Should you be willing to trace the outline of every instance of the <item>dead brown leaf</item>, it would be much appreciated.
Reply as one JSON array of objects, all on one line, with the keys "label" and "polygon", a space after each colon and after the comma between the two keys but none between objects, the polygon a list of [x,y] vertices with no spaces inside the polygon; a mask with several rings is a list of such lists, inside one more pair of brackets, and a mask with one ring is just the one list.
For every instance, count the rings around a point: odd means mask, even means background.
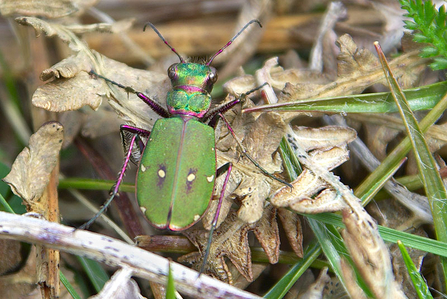
[{"label": "dead brown leaf", "polygon": [[38,88],[34,94],[32,101],[35,106],[49,111],[60,112],[79,109],[85,105],[89,105],[94,110],[98,109],[102,102],[102,98],[99,94],[101,86],[101,82],[91,79],[91,76],[87,72],[83,71],[72,78],[55,80]]},{"label": "dead brown leaf", "polygon": [[336,41],[340,49],[340,53],[338,56],[339,63],[338,64],[338,76],[341,78],[345,77],[347,78],[358,77],[362,76],[366,73],[376,70],[381,67],[377,57],[372,54],[369,50],[365,49],[359,49],[353,40],[349,35],[343,35]]},{"label": "dead brown leaf", "polygon": [[[253,223],[259,220],[263,214],[264,204],[266,199],[271,191],[271,183],[272,179],[263,174],[245,157],[241,153],[234,138],[229,132],[226,127],[222,128],[222,123],[220,129],[216,131],[216,142],[218,150],[217,158],[220,163],[233,162],[233,168],[232,183],[227,187],[231,192],[231,197],[239,200],[241,204],[238,215],[242,220],[248,223]],[[237,111],[233,110],[227,115],[233,130],[250,156],[258,162],[260,166],[270,173],[282,172],[282,166],[281,161],[275,153],[282,137],[285,133],[286,124],[278,113],[267,113],[263,114],[256,119],[254,115],[246,114],[241,114]],[[217,190],[221,190],[221,183],[217,182]],[[247,101],[247,105],[252,105],[251,101]]]},{"label": "dead brown leaf", "polygon": [[[42,298],[41,294],[37,287],[38,279],[36,269],[36,250],[32,247],[29,254],[26,258],[24,265],[18,269],[9,269],[8,274],[4,273],[0,276],[0,293],[3,298],[23,298],[38,299]],[[13,258],[13,252],[9,251],[7,252],[3,251],[6,247],[1,246],[3,258]],[[10,240],[2,240],[2,245],[7,243],[16,242]],[[20,255],[20,250],[16,252]],[[18,246],[21,243],[17,242]],[[9,249],[13,249],[10,246]]]},{"label": "dead brown leaf", "polygon": [[[368,206],[368,213],[377,220],[378,224],[387,227],[393,228],[397,230],[409,232],[416,235],[427,237],[427,234],[422,227],[414,227],[415,217],[412,212],[404,207],[397,200],[382,200],[373,205]],[[410,298],[417,297],[417,295],[400,251],[396,244],[388,244],[392,260],[393,270],[397,283],[401,285],[406,295]],[[422,261],[428,257],[428,253],[420,250],[409,247],[406,248],[413,262],[420,272],[421,271]],[[428,269],[423,272],[432,272],[434,269]]]},{"label": "dead brown leaf", "polygon": [[[69,133],[67,142],[75,137],[80,129],[84,136],[94,137],[119,130],[119,125],[124,122],[130,123],[138,127],[150,130],[159,116],[146,104],[134,94],[129,94],[122,90],[107,85],[104,80],[95,78],[87,73],[94,68],[94,65],[101,65],[100,70],[95,70],[116,81],[141,91],[155,99],[165,101],[166,94],[170,87],[170,82],[165,74],[134,69],[116,61],[107,58],[93,51],[89,52],[81,51],[75,55],[68,58],[41,73],[41,80],[52,80],[39,87],[32,97],[33,105],[50,111],[59,112],[77,110],[87,105],[98,112],[93,114],[87,110],[83,114],[76,113],[63,117],[62,122],[66,122]],[[109,102],[115,111],[108,105],[102,105],[104,99],[110,98]],[[123,120],[118,120],[117,113]]]},{"label": "dead brown leaf", "polygon": [[45,124],[34,134],[30,137],[29,146],[22,151],[18,156],[12,166],[11,171],[3,180],[10,185],[13,192],[22,198],[30,211],[38,212],[43,214],[39,205],[35,200],[41,197],[50,179],[50,174],[56,165],[63,140],[63,128],[58,122],[50,122]]},{"label": "dead brown leaf", "polygon": [[110,298],[119,299],[146,299],[141,294],[139,288],[137,284],[131,277],[131,271],[124,268],[117,271],[112,277],[104,286],[100,293],[94,296],[90,297],[90,299],[106,299]]},{"label": "dead brown leaf", "polygon": [[[338,193],[326,182],[306,167],[296,180],[292,183],[293,189],[285,186],[278,190],[271,198],[271,203],[278,207],[289,207],[297,212],[306,213],[317,213],[339,211],[347,206]],[[346,145],[355,139],[356,133],[353,129],[345,128],[330,127],[317,129],[311,129],[303,127],[297,127],[294,131],[296,140],[289,140],[293,148],[293,142],[298,142],[303,149],[309,152],[309,160],[315,165],[330,171],[349,159],[349,154]],[[336,145],[331,148],[331,144]]]},{"label": "dead brown leaf", "polygon": [[301,221],[299,217],[296,213],[283,208],[278,208],[277,212],[280,220],[281,220],[282,226],[285,232],[289,242],[293,250],[298,257],[303,257],[303,234]]},{"label": "dead brown leaf", "polygon": [[[290,102],[294,101],[314,98],[331,97],[360,93],[367,88],[378,83],[385,83],[385,79],[381,67],[376,58],[369,50],[358,48],[349,35],[343,35],[337,40],[340,47],[340,53],[338,57],[338,62],[339,76],[332,82],[323,74],[305,69],[294,69],[284,70],[280,67],[266,62],[263,78],[273,87],[283,91],[279,96],[279,102]],[[390,63],[397,78],[404,88],[413,87],[418,80],[418,76],[425,66],[425,61],[418,56],[419,50],[409,52],[394,59]],[[225,86],[226,90],[231,93],[240,94],[249,90],[255,87],[254,79],[248,75],[232,79]]]},{"label": "dead brown leaf", "polygon": [[384,280],[383,277],[393,277],[391,262],[389,253],[385,245],[378,232],[376,223],[370,215],[364,210],[358,210],[354,212],[347,209],[343,211],[343,221],[347,227],[342,232],[343,238],[353,260],[365,281],[368,285],[370,289],[377,298],[407,298],[403,293],[400,285],[393,279],[388,279]]},{"label": "dead brown leaf", "polygon": [[[317,128],[312,128],[306,127],[298,126],[294,128],[294,133],[298,136],[300,144],[306,151],[310,151],[318,149],[320,151],[326,150],[335,147],[341,147],[353,141],[357,136],[356,132],[352,129],[347,128],[343,128],[336,126],[328,126]],[[339,165],[335,165],[332,167],[336,167]]]},{"label": "dead brown leaf", "polygon": [[119,33],[127,31],[130,29],[135,21],[132,17],[128,19],[124,19],[111,23],[98,23],[86,25],[81,25],[75,24],[71,25],[67,25],[67,29],[76,34],[82,34],[94,32],[105,33]]},{"label": "dead brown leaf", "polygon": [[[213,234],[213,241],[210,248],[210,254],[206,266],[207,272],[216,277],[231,284],[233,279],[228,267],[225,262],[225,257],[227,257],[242,275],[249,281],[253,281],[253,274],[251,266],[251,252],[248,241],[248,235],[249,231],[254,231],[256,236],[267,255],[271,263],[277,263],[279,255],[279,233],[276,218],[276,209],[271,206],[265,209],[261,219],[257,222],[252,224],[248,224],[240,220],[234,211],[230,212],[227,218]],[[200,267],[203,261],[203,255],[206,249],[208,238],[208,232],[203,230],[194,229],[183,232],[188,238],[199,250],[199,252],[194,252],[181,257],[178,261],[192,263],[196,269]]]},{"label": "dead brown leaf", "polygon": [[81,51],[82,49],[86,49],[86,46],[76,35],[66,28],[66,26],[60,24],[47,22],[38,18],[32,17],[19,17],[15,19],[17,23],[25,26],[29,26],[33,27],[37,36],[39,36],[42,32],[49,37],[56,36],[69,45],[70,48],[75,51]]},{"label": "dead brown leaf", "polygon": [[51,19],[54,18],[59,18],[75,14],[80,14],[90,7],[96,4],[99,0],[62,0],[58,1],[46,0],[41,1],[27,0],[2,0],[0,3],[0,11],[3,16],[23,15],[30,16],[39,16]]},{"label": "dead brown leaf", "polygon": [[[340,53],[338,57],[338,65],[341,75],[333,82],[326,84],[308,84],[301,82],[291,82],[287,83],[280,98],[280,102],[287,102],[296,101],[302,99],[330,97],[360,93],[368,87],[378,83],[385,83],[385,78],[381,66],[377,62],[373,54],[368,50],[361,49],[357,47],[349,35],[343,35],[338,40],[340,47]],[[411,87],[416,83],[418,78],[415,74],[420,74],[421,70],[425,65],[420,57],[418,57],[418,51],[412,51],[396,58],[389,63],[393,70],[395,75],[403,85],[403,89]]]}]

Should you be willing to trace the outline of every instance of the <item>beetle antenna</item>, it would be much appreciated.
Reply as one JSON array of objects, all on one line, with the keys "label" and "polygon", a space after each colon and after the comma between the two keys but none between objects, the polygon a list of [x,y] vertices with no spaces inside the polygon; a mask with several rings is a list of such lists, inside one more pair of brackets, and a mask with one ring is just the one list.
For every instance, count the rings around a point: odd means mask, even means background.
[{"label": "beetle antenna", "polygon": [[179,58],[181,63],[185,63],[186,62],[181,56],[166,40],[152,23],[149,22],[144,25],[143,31],[145,31],[146,27],[149,25],[157,34],[160,38]]},{"label": "beetle antenna", "polygon": [[259,20],[254,19],[250,21],[231,39],[231,40],[214,54],[205,65],[209,66],[215,58],[217,56],[221,53],[222,53],[224,49],[225,49],[232,44],[235,39],[250,25],[253,23],[257,23],[262,29],[262,25]]}]

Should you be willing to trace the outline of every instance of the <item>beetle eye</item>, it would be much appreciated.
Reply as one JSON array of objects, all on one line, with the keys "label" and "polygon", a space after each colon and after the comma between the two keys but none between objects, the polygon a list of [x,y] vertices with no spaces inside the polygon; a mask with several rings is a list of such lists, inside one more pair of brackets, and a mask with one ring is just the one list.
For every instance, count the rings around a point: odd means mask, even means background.
[{"label": "beetle eye", "polygon": [[217,71],[214,69],[213,68],[209,74],[209,80],[214,84],[217,80],[218,78]]},{"label": "beetle eye", "polygon": [[167,73],[169,78],[172,79],[176,77],[177,69],[177,63],[176,63],[174,64],[173,64],[168,68]]}]

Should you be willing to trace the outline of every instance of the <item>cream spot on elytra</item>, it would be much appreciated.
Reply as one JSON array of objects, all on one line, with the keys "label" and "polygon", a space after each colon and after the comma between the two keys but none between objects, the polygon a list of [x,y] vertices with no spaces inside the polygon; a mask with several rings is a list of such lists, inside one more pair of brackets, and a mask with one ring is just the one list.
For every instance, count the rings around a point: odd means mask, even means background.
[{"label": "cream spot on elytra", "polygon": [[195,174],[191,173],[187,176],[187,181],[190,182],[191,182],[196,178]]},{"label": "cream spot on elytra", "polygon": [[159,169],[158,171],[158,175],[160,178],[164,178],[166,176],[166,172],[162,169]]}]

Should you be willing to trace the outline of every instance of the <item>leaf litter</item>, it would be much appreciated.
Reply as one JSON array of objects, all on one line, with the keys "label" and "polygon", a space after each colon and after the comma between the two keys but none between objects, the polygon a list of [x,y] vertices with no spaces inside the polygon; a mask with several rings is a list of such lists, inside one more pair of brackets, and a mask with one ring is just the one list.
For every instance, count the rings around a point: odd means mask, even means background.
[{"label": "leaf litter", "polygon": [[[315,213],[339,210],[344,207],[336,191],[313,175],[311,171],[305,170],[293,185],[293,194],[288,191],[289,187],[272,190],[273,180],[260,173],[239,151],[237,143],[225,127],[221,125],[220,134],[215,134],[218,153],[218,163],[222,164],[231,161],[235,165],[228,189],[228,195],[224,209],[230,213],[232,202],[236,199],[240,206],[236,214],[242,223],[238,226],[232,222],[232,234],[224,234],[219,238],[213,237],[214,254],[218,263],[212,268],[213,262],[209,262],[212,272],[222,279],[232,282],[230,274],[222,256],[225,253],[245,278],[249,281],[253,280],[249,255],[248,240],[242,250],[233,251],[226,249],[243,240],[247,240],[248,233],[253,230],[262,244],[271,244],[272,237],[278,239],[277,231],[267,235],[261,233],[257,226],[266,221],[261,221],[265,213],[266,199],[275,191],[271,199],[273,204],[282,207],[289,206],[298,210],[297,206],[301,206],[302,211]],[[103,100],[111,95],[110,105],[126,123],[150,130],[157,117],[139,98],[104,82],[91,77],[88,73],[97,64],[97,71],[112,80],[141,91],[158,100],[166,98],[166,93],[170,87],[166,76],[145,71],[133,69],[122,64],[109,59],[93,51],[86,53],[80,48],[79,53],[42,72],[41,79],[52,80],[37,90],[33,97],[33,105],[57,112],[78,109],[87,104],[93,109],[99,109]],[[260,165],[266,165],[266,170],[272,173],[280,173],[282,169],[281,162],[276,151],[279,143],[286,130],[286,124],[278,113],[265,113],[258,116],[231,111],[227,117],[234,131],[246,149]],[[340,134],[345,129],[335,128],[312,129],[310,134],[299,137],[310,144],[304,144],[312,153],[314,161],[331,170],[348,159],[346,144],[356,136],[348,133],[344,140]],[[81,44],[69,39],[66,29],[54,28],[48,24],[28,22],[50,35],[61,33],[64,40],[72,44]],[[265,248],[277,248],[266,252],[272,263],[276,263],[278,258],[275,253],[279,250],[279,242],[274,246],[262,246]],[[204,220],[205,224],[214,214],[213,205]],[[282,199],[284,191],[296,203],[286,203],[288,199]],[[289,236],[297,233],[298,227],[287,232]],[[293,248],[302,248],[301,244],[294,243]],[[222,187],[216,182],[216,193]],[[301,128],[302,133],[309,132],[307,128]],[[221,213],[220,219],[225,219],[225,213]],[[265,227],[278,227],[276,223]],[[198,241],[194,239],[193,243],[201,246]],[[248,99],[245,105],[252,105]],[[205,237],[208,231],[202,231]],[[331,138],[330,131],[335,133]],[[317,193],[317,198],[311,198]],[[289,83],[285,83],[286,90]],[[206,239],[199,239],[206,243]]]},{"label": "leaf litter", "polygon": [[[321,176],[305,166],[303,173],[294,182],[292,191],[260,173],[241,153],[236,142],[232,138],[224,126],[216,131],[219,165],[231,160],[235,166],[225,200],[226,213],[221,214],[219,227],[215,232],[216,236],[213,240],[210,262],[207,266],[214,275],[228,282],[234,280],[224,258],[227,257],[245,278],[250,281],[254,279],[251,268],[250,249],[248,245],[248,232],[253,231],[266,252],[271,263],[277,262],[279,246],[278,226],[274,215],[279,214],[289,239],[296,239],[301,233],[301,224],[295,214],[282,208],[287,207],[303,213],[316,213],[341,210],[352,204],[344,201],[344,194]],[[95,120],[108,118],[116,112],[124,122],[149,130],[158,117],[137,97],[94,78],[88,74],[91,69],[115,81],[145,93],[163,104],[171,84],[165,74],[138,70],[107,58],[91,50],[74,35],[95,31],[120,31],[106,26],[89,26],[71,27],[27,17],[16,20],[20,23],[33,26],[36,31],[41,31],[49,36],[57,35],[77,53],[42,73],[41,79],[49,82],[38,89],[33,97],[33,104],[51,111],[61,112],[82,109],[68,118],[72,124],[79,120],[79,126],[70,134],[74,137],[80,130],[86,136],[96,136],[99,125],[94,125]],[[263,69],[270,75],[270,85],[279,90],[279,98],[282,102],[294,100],[358,93],[384,80],[382,70],[378,67],[376,58],[367,50],[360,49],[349,36],[345,35],[338,39],[340,50],[337,78],[303,69],[293,69],[285,70],[277,66]],[[230,111],[226,116],[232,125],[236,134],[248,152],[270,172],[281,177],[282,168],[277,149],[280,140],[286,134],[289,121],[298,115],[272,113],[254,114],[242,114],[238,111]],[[346,145],[356,137],[354,130],[338,127],[326,127],[315,129],[294,127],[294,136],[309,156],[308,162],[329,172],[350,158]],[[414,86],[425,64],[414,51],[394,59],[390,64],[404,86]],[[182,258],[198,265],[207,239],[207,230],[195,228],[185,234],[199,249],[199,253],[194,253]],[[230,81],[233,94],[240,94],[257,86],[254,76],[245,75]],[[297,254],[302,250],[302,239],[294,242],[292,246]],[[203,223],[207,227],[207,217],[214,214],[212,206]],[[86,104],[96,111],[94,115],[88,110],[83,109]],[[217,181],[216,188],[217,193],[222,182]],[[254,105],[247,99],[245,106]],[[103,103],[108,102],[115,112]],[[128,21],[119,26],[128,26]],[[236,212],[234,201],[239,206]],[[352,237],[346,233],[346,240]],[[102,113],[103,118],[97,117]]]}]

